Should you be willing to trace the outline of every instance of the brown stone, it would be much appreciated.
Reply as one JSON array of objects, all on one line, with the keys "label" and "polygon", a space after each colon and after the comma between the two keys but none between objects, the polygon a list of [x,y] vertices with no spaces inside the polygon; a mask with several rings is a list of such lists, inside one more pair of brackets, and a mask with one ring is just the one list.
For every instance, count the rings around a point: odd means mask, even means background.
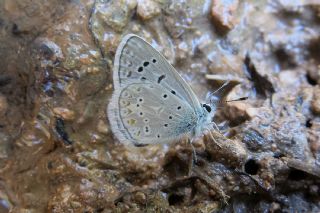
[{"label": "brown stone", "polygon": [[160,14],[161,10],[158,4],[155,2],[151,0],[142,0],[138,1],[137,9],[137,13],[143,20],[147,20],[152,18]]},{"label": "brown stone", "polygon": [[316,87],[313,91],[313,97],[311,103],[311,108],[313,112],[314,113],[319,115],[320,113],[320,88],[318,87]]},{"label": "brown stone", "polygon": [[8,103],[6,97],[1,94],[0,95],[0,115],[2,115],[7,111],[8,107]]},{"label": "brown stone", "polygon": [[238,7],[240,1],[236,0],[229,1],[223,0],[212,0],[212,5],[211,14],[213,22],[218,29],[218,31],[228,31],[232,29],[236,25],[237,21],[235,15],[235,13]]}]

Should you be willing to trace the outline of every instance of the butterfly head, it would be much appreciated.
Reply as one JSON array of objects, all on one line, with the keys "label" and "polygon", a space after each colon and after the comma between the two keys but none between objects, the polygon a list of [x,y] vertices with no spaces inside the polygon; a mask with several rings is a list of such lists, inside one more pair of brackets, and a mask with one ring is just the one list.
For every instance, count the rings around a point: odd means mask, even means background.
[{"label": "butterfly head", "polygon": [[216,110],[215,104],[211,103],[205,103],[201,104],[203,110],[203,114],[207,116],[208,117],[212,118]]},{"label": "butterfly head", "polygon": [[220,101],[220,97],[215,95],[214,94],[214,93],[209,92],[206,97],[206,103],[204,104],[202,104],[202,106],[208,113],[212,113],[213,114],[215,112]]},{"label": "butterfly head", "polygon": [[203,117],[204,120],[202,121],[207,124],[208,124],[212,122],[212,119],[215,113],[216,109],[214,104],[208,103],[205,103],[201,104],[202,108],[202,112],[204,116]]},{"label": "butterfly head", "polygon": [[212,107],[208,104],[202,104],[202,106],[205,110],[207,113],[211,113],[212,109]]},{"label": "butterfly head", "polygon": [[203,132],[208,129],[211,129],[212,120],[215,112],[215,106],[207,103],[203,103],[202,105],[201,103],[201,110],[199,111],[198,118],[198,122],[194,133],[195,137],[201,136]]},{"label": "butterfly head", "polygon": [[202,114],[203,112],[204,118],[203,123],[208,125],[213,122],[212,121],[212,120],[216,111],[218,102],[219,102],[219,98],[218,97],[211,94],[208,97],[207,95],[206,103],[201,104],[202,110]]}]

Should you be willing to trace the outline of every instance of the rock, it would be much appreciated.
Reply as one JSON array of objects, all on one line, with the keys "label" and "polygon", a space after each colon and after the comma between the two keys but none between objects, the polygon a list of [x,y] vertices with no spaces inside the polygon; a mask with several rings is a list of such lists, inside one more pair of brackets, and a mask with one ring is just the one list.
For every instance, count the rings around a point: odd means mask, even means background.
[{"label": "rock", "polygon": [[192,18],[190,13],[191,12],[186,9],[187,5],[188,4],[184,4],[180,1],[168,1],[168,3],[164,9],[164,26],[170,35],[174,38],[178,38],[187,31],[188,28],[189,30],[192,24]]},{"label": "rock", "polygon": [[145,204],[147,200],[145,199],[147,199],[146,195],[142,192],[137,192],[135,195],[135,200],[139,203],[143,205],[145,205]]},{"label": "rock", "polygon": [[264,148],[268,145],[269,141],[263,137],[263,135],[256,130],[251,130],[249,129],[245,131],[244,134],[242,141],[243,142],[245,143],[249,150],[258,151]]},{"label": "rock", "polygon": [[56,61],[57,59],[62,60],[64,57],[60,46],[58,46],[55,42],[50,40],[47,38],[39,37],[41,38],[37,38],[34,43],[35,43],[35,47],[36,47],[41,57],[46,60]]},{"label": "rock", "polygon": [[301,84],[301,80],[299,74],[299,73],[289,70],[284,70],[279,73],[279,79],[282,84],[283,87],[296,87],[300,85]]},{"label": "rock", "polygon": [[54,113],[58,116],[64,119],[65,120],[73,120],[75,117],[75,112],[67,108],[59,107],[55,107],[53,110]]},{"label": "rock", "polygon": [[235,13],[239,5],[239,1],[237,0],[212,0],[212,5],[211,14],[213,22],[218,29],[218,31],[228,31],[232,29],[237,23],[236,16],[235,18]]},{"label": "rock", "polygon": [[313,157],[314,156],[316,164],[319,165],[320,165],[320,121],[316,119],[309,121],[308,134],[308,140]]},{"label": "rock", "polygon": [[238,124],[245,121],[245,120],[249,120],[250,118],[247,112],[247,109],[251,108],[251,105],[248,104],[243,102],[230,102],[232,103],[228,103],[224,109],[223,108],[226,117],[231,121],[234,121],[231,123],[236,124]]},{"label": "rock", "polygon": [[64,15],[65,9],[68,2],[61,0],[55,0],[49,1],[42,0],[36,1],[28,0],[24,1],[16,0],[5,0],[0,2],[4,7],[4,11],[0,12],[3,13],[8,17],[11,17],[14,21],[12,28],[12,34],[18,36],[24,36],[29,34],[35,36],[41,34],[45,30],[50,27],[55,19]]},{"label": "rock", "polygon": [[309,83],[309,84],[313,85],[320,84],[320,67],[316,66],[310,66],[310,65],[306,68],[307,70],[307,80]]},{"label": "rock", "polygon": [[[133,12],[133,10],[136,6],[138,1],[134,0],[121,0],[119,1],[97,1],[92,17],[92,25],[96,27],[100,27],[104,28],[103,25],[105,23],[114,30],[118,32],[123,30],[128,23]],[[102,30],[103,32],[103,29],[99,29]]]},{"label": "rock", "polygon": [[8,104],[7,99],[4,95],[0,94],[0,116],[4,115],[6,112],[8,108]]},{"label": "rock", "polygon": [[208,152],[212,159],[217,161],[218,162],[222,163],[222,162],[236,167],[243,164],[244,162],[248,157],[248,153],[246,148],[245,148],[243,143],[242,143],[238,140],[233,140],[225,138],[224,136],[217,132],[211,132],[212,135],[214,139],[212,142],[212,138],[207,135],[206,136],[207,140],[205,142],[207,152]]},{"label": "rock", "polygon": [[138,1],[137,10],[137,15],[143,19],[143,20],[147,20],[152,18],[160,14],[161,10],[157,2],[156,2],[152,0],[140,0]]},{"label": "rock", "polygon": [[[251,132],[253,131],[258,133],[263,136],[263,141],[268,142],[263,146],[259,148],[265,150],[270,150],[270,142],[274,143],[279,151],[286,156],[288,156],[302,160],[310,158],[311,153],[308,144],[307,135],[306,135],[303,117],[300,113],[296,111],[293,104],[294,100],[290,103],[290,97],[279,96],[274,99],[275,100],[279,99],[279,103],[274,103],[274,106],[277,106],[277,111],[273,110],[266,106],[260,107],[257,115],[250,120],[250,123],[247,123],[247,128],[244,129]],[[266,105],[268,102],[266,100]]]},{"label": "rock", "polygon": [[[319,7],[301,7],[293,9],[285,4],[280,5],[271,1],[199,0],[50,0],[2,0],[0,4],[0,110],[2,114],[0,125],[0,164],[2,185],[5,191],[0,197],[1,205],[7,205],[7,196],[12,203],[5,212],[200,212],[231,212],[236,210],[264,212],[281,210],[292,211],[319,212],[319,181],[312,171],[320,166],[319,65],[319,32],[318,21]],[[192,148],[187,140],[161,145],[151,145],[143,147],[132,147],[119,143],[113,136],[108,123],[106,111],[113,90],[112,79],[115,52],[122,37],[129,33],[135,33],[144,38],[167,57],[181,75],[193,88],[202,104],[207,91],[214,91],[227,80],[232,84],[221,91],[220,102],[248,96],[246,101],[229,102],[222,108],[218,107],[213,121],[223,122],[227,138],[215,132],[193,142],[198,162],[192,162]],[[299,159],[300,164],[287,166],[285,159]],[[216,30],[212,30],[212,14],[217,19]],[[229,30],[227,35],[216,34],[221,29]]]},{"label": "rock", "polygon": [[313,112],[314,113],[318,115],[320,115],[320,89],[319,87],[315,87],[317,88],[314,88],[313,93],[313,97],[311,103],[311,109]]},{"label": "rock", "polygon": [[99,120],[97,126],[98,133],[99,132],[103,134],[107,134],[109,133],[109,129],[105,122],[103,120]]},{"label": "rock", "polygon": [[247,54],[245,57],[244,61],[245,67],[244,67],[247,77],[253,82],[256,89],[257,94],[262,97],[266,98],[274,93],[275,93],[275,87],[277,79],[274,78],[269,72],[269,71],[261,61],[256,56],[256,54],[252,55]]},{"label": "rock", "polygon": [[184,41],[180,42],[177,46],[176,55],[177,60],[183,60],[187,58],[188,57],[188,53],[189,49],[188,44],[185,42]]}]

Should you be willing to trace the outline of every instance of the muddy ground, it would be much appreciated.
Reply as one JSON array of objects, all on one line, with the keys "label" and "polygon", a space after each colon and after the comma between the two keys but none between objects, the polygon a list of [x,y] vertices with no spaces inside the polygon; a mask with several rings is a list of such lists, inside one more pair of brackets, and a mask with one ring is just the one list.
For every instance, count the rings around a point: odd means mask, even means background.
[{"label": "muddy ground", "polygon": [[[0,6],[0,212],[282,212],[320,212],[320,206],[320,46],[320,2],[311,0],[300,1],[278,0],[245,1],[231,0],[74,0],[1,0]],[[198,160],[191,168],[192,150],[187,141],[159,146],[129,147],[123,145],[113,137],[106,115],[106,108],[112,93],[112,70],[115,51],[122,37],[130,32],[145,38],[171,62],[203,101],[208,91],[213,91],[229,79],[232,83],[219,95],[223,101],[247,96],[247,101],[223,103],[218,109],[215,118],[224,135],[212,131],[216,141],[205,135],[194,142]]]}]

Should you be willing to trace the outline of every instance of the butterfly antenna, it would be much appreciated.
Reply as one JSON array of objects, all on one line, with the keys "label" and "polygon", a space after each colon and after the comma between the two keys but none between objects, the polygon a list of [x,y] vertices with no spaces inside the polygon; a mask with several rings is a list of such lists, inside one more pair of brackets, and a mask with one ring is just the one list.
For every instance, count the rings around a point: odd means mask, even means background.
[{"label": "butterfly antenna", "polygon": [[248,97],[241,97],[241,98],[224,101],[226,102],[230,102],[243,101],[248,99]]},{"label": "butterfly antenna", "polygon": [[225,87],[230,83],[230,81],[226,81],[225,83],[212,93],[212,95],[218,92]]},{"label": "butterfly antenna", "polygon": [[218,88],[218,89],[213,92],[211,92],[209,97],[210,97],[209,101],[210,99],[210,105],[212,105],[213,101],[211,98],[213,95],[214,97],[214,94],[218,92],[228,85],[230,82],[231,81],[227,81],[222,85]]}]

